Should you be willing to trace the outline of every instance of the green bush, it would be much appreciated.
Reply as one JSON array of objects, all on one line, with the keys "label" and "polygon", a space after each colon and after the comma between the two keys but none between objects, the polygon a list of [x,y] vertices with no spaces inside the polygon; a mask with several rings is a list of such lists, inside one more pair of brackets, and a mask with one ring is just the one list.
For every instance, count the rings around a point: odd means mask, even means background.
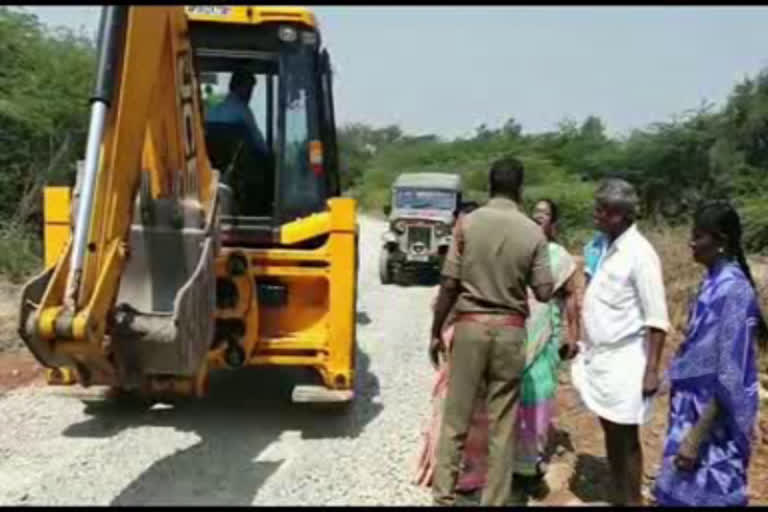
[{"label": "green bush", "polygon": [[3,64],[0,74],[0,183],[0,218],[23,222],[34,221],[40,213],[41,201],[29,200],[40,196],[39,189],[43,183],[54,180],[72,181],[76,169],[75,162],[83,154],[88,123],[88,96],[92,81],[95,51],[90,40],[65,29],[53,31],[41,25],[34,15],[0,7],[0,60]]},{"label": "green bush", "polygon": [[42,243],[38,232],[42,213],[42,187],[48,183],[72,183],[76,169],[76,161],[83,154],[88,123],[88,96],[92,81],[95,53],[91,39],[64,29],[52,30],[40,24],[35,16],[19,10],[0,7],[0,124],[0,245],[0,274],[18,281],[41,267]]},{"label": "green bush", "polygon": [[0,273],[15,282],[21,281],[32,274],[40,270],[42,263],[42,244],[38,235],[17,226],[6,226],[0,229]]},{"label": "green bush", "polygon": [[762,197],[758,196],[747,198],[741,201],[740,210],[743,226],[743,242],[746,250],[750,252],[761,252],[768,255],[768,202]]},{"label": "green bush", "polygon": [[495,159],[510,154],[518,156],[525,166],[524,208],[529,214],[535,201],[542,198],[549,198],[557,202],[561,210],[560,231],[562,243],[581,247],[592,234],[592,208],[594,183],[582,181],[580,177],[555,164],[551,158],[534,152],[522,152],[520,140],[502,136],[491,137],[481,140],[392,144],[378,152],[371,160],[359,184],[354,187],[353,195],[358,199],[361,209],[378,215],[390,198],[392,182],[402,173],[421,172],[453,172],[462,175],[465,199],[485,203],[488,197],[489,169]]},{"label": "green bush", "polygon": [[736,83],[726,103],[715,110],[713,104],[704,104],[670,120],[648,125],[620,138],[609,137],[601,120],[591,115],[581,123],[571,120],[562,121],[555,131],[523,135],[522,128],[512,118],[499,129],[479,126],[474,137],[444,142],[433,136],[410,137],[398,131],[399,139],[376,145],[359,174],[361,203],[378,206],[386,196],[379,188],[389,188],[397,175],[403,172],[431,171],[456,172],[463,176],[468,199],[481,199],[488,193],[488,170],[492,160],[509,154],[521,157],[526,167],[527,206],[538,197],[550,197],[563,205],[562,235],[571,243],[579,244],[592,233],[591,209],[593,188],[596,181],[609,176],[624,178],[635,185],[640,197],[643,221],[648,224],[686,224],[698,200],[706,198],[729,198],[740,206],[744,220],[746,246],[751,252],[768,251],[768,206],[763,206],[760,192],[768,186],[768,147],[766,133],[768,122],[768,71],[768,67],[755,76]]}]

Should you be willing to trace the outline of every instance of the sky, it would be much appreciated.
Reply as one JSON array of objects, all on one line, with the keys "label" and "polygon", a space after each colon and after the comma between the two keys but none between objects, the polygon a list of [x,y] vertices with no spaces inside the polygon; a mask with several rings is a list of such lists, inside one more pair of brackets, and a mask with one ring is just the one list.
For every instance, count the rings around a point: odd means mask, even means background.
[{"label": "sky", "polygon": [[[580,122],[589,115],[599,115],[611,135],[620,135],[697,107],[705,100],[721,106],[736,83],[768,66],[768,7],[519,7],[515,6],[473,7],[350,7],[314,6],[323,38],[337,72],[334,87],[337,123],[362,122],[376,126],[398,124],[407,134],[435,134],[447,138],[470,135],[483,123],[494,129],[513,116],[528,134],[552,129],[566,117]],[[31,6],[25,8],[50,25],[62,25],[96,34],[101,6]]]}]

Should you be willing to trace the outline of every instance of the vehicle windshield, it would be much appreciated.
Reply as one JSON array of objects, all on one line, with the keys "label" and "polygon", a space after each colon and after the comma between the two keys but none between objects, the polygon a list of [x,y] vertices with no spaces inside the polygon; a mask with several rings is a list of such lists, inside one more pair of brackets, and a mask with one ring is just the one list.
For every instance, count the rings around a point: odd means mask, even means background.
[{"label": "vehicle windshield", "polygon": [[[200,90],[204,99],[206,142],[211,163],[221,172],[221,178],[232,190],[231,215],[259,218],[273,224],[280,224],[324,210],[329,192],[329,177],[335,170],[327,167],[333,162],[332,145],[323,146],[325,132],[321,126],[320,111],[322,105],[318,65],[317,39],[312,31],[300,30],[295,41],[279,41],[276,27],[266,27],[260,30],[225,32],[219,27],[198,24],[194,27],[198,68],[208,81]],[[230,86],[236,74],[242,75],[238,83],[254,79],[247,105],[241,92],[230,91]],[[310,163],[310,147],[315,148],[313,153],[316,163]],[[249,44],[257,46],[258,50],[247,49]]]},{"label": "vehicle windshield", "polygon": [[396,190],[395,197],[395,202],[396,208],[403,209],[428,209],[451,210],[455,209],[456,205],[456,192],[442,190],[405,188]]}]

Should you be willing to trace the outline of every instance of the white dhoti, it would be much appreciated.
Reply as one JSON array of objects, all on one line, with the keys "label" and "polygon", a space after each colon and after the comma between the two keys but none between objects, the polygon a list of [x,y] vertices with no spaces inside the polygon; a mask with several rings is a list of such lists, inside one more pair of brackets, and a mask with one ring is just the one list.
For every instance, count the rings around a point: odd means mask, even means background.
[{"label": "white dhoti", "polygon": [[646,423],[650,418],[652,399],[643,399],[642,390],[647,358],[646,338],[650,328],[668,332],[669,324],[660,260],[652,246],[633,225],[617,238],[606,250],[586,290],[582,315],[585,343],[571,366],[572,380],[587,408],[606,420],[617,424],[634,425]]},{"label": "white dhoti", "polygon": [[592,346],[580,344],[580,351],[571,363],[571,376],[574,387],[578,390],[584,405],[598,416],[614,423],[631,425],[645,423],[650,419],[652,402],[652,398],[642,399],[642,384],[647,360],[644,336],[637,336],[615,344]]}]

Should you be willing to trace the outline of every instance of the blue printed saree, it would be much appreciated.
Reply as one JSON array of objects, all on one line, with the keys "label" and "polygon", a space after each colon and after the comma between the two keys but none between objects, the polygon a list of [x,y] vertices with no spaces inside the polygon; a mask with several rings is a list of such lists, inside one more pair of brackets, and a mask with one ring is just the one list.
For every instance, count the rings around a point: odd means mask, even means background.
[{"label": "blue printed saree", "polygon": [[[743,506],[747,504],[747,475],[753,431],[758,409],[758,383],[756,362],[755,333],[760,313],[755,291],[737,264],[725,262],[707,272],[690,312],[687,336],[670,365],[670,409],[661,470],[657,476],[654,494],[659,505],[676,506]],[[684,438],[713,399],[717,401],[719,412],[699,446],[697,461],[693,470],[689,472],[678,469],[673,461]]]}]

